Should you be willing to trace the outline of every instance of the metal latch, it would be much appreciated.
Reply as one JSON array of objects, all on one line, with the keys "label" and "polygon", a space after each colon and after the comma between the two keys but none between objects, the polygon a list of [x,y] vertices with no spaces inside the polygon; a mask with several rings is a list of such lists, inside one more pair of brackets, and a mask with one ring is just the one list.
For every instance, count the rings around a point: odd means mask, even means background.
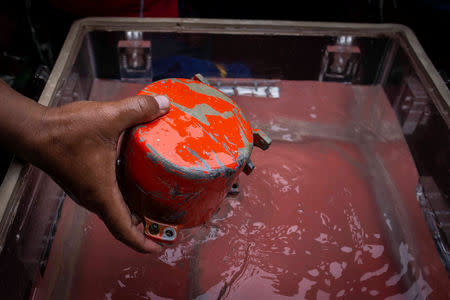
[{"label": "metal latch", "polygon": [[354,44],[354,37],[350,36],[339,36],[334,45],[328,45],[325,50],[322,60],[321,70],[319,76],[319,81],[328,81],[350,83],[358,83],[361,79],[361,52],[359,47]]},{"label": "metal latch", "polygon": [[[255,146],[265,151],[269,148],[272,142],[272,139],[260,129],[254,129],[256,128],[252,129],[253,134],[254,146]],[[255,167],[251,160],[252,159],[248,159],[243,169],[243,172],[247,175],[248,175],[253,171]]]},{"label": "metal latch", "polygon": [[429,98],[423,86],[417,77],[413,76],[407,76],[404,80],[401,86],[399,96],[394,100],[393,107],[402,125],[403,133],[408,135],[414,132],[418,125],[422,125],[426,124],[431,114],[431,111],[429,105]]},{"label": "metal latch", "polygon": [[125,81],[130,81],[151,82],[153,76],[152,71],[151,48],[151,44],[150,40],[143,40],[143,33],[139,31],[125,31],[125,40],[120,40],[117,44],[120,73],[121,79]]}]

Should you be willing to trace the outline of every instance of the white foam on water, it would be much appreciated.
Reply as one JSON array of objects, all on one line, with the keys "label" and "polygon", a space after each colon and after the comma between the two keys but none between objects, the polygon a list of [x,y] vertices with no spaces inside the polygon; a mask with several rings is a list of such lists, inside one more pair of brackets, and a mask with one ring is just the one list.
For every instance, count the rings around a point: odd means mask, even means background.
[{"label": "white foam on water", "polygon": [[353,249],[352,248],[347,246],[343,246],[342,248],[341,246],[341,251],[345,253],[351,253]]},{"label": "white foam on water", "polygon": [[118,280],[117,281],[118,283],[121,288],[127,287],[126,286],[122,281]]},{"label": "white foam on water", "polygon": [[433,290],[427,282],[423,279],[422,274],[420,271],[419,277],[411,286],[405,293],[399,294],[398,294],[385,298],[385,300],[411,299],[427,299],[430,294],[431,294]]},{"label": "white foam on water", "polygon": [[402,242],[399,246],[400,262],[402,266],[400,273],[396,274],[389,278],[386,282],[386,286],[392,286],[397,284],[400,280],[403,275],[407,272],[408,268],[408,264],[409,262],[414,260],[414,259],[408,250],[408,245]]},{"label": "white foam on water", "polygon": [[382,275],[383,274],[388,270],[389,266],[390,265],[386,264],[384,266],[379,269],[372,272],[367,272],[362,275],[360,279],[360,281],[365,281],[373,277]]}]

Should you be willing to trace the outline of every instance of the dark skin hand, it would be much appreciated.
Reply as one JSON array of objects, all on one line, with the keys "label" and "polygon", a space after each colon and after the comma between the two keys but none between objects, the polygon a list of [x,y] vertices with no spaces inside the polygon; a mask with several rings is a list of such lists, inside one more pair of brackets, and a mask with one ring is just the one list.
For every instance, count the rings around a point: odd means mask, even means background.
[{"label": "dark skin hand", "polygon": [[132,215],[121,194],[116,179],[116,160],[118,156],[118,148],[119,138],[124,130],[135,125],[151,121],[168,112],[170,103],[165,96],[136,96],[117,101],[109,102],[78,101],[59,107],[45,107],[17,93],[0,80],[0,141],[2,146],[48,173],[66,192],[76,202],[98,215],[116,238],[139,252],[157,252],[162,248],[144,236],[139,220]]}]

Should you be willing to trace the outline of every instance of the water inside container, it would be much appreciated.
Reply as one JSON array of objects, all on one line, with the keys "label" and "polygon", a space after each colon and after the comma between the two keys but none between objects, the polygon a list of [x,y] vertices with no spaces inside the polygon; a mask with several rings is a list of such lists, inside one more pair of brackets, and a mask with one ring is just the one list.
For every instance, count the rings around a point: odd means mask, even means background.
[{"label": "water inside container", "polygon": [[[252,159],[256,168],[250,176],[240,175],[240,194],[224,200],[215,216],[205,225],[183,231],[177,243],[166,247],[161,253],[139,254],[115,240],[98,217],[66,199],[45,274],[35,282],[32,299],[283,299],[288,298],[309,299],[349,298],[414,299],[447,297],[449,281],[435,248],[416,199],[418,174],[399,125],[381,86],[364,86],[308,81],[279,81],[280,98],[241,96],[235,98],[253,127],[263,129],[274,141],[266,153],[254,148]],[[144,85],[108,80],[96,80],[91,91],[90,100],[113,100],[136,94]]]}]

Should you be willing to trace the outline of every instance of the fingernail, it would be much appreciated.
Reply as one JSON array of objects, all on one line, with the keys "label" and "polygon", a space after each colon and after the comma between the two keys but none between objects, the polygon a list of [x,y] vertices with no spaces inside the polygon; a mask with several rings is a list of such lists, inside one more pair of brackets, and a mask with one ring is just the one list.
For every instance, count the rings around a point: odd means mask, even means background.
[{"label": "fingernail", "polygon": [[158,95],[154,97],[156,98],[155,99],[158,103],[160,111],[165,112],[169,109],[170,103],[169,99],[165,96],[163,95]]}]

